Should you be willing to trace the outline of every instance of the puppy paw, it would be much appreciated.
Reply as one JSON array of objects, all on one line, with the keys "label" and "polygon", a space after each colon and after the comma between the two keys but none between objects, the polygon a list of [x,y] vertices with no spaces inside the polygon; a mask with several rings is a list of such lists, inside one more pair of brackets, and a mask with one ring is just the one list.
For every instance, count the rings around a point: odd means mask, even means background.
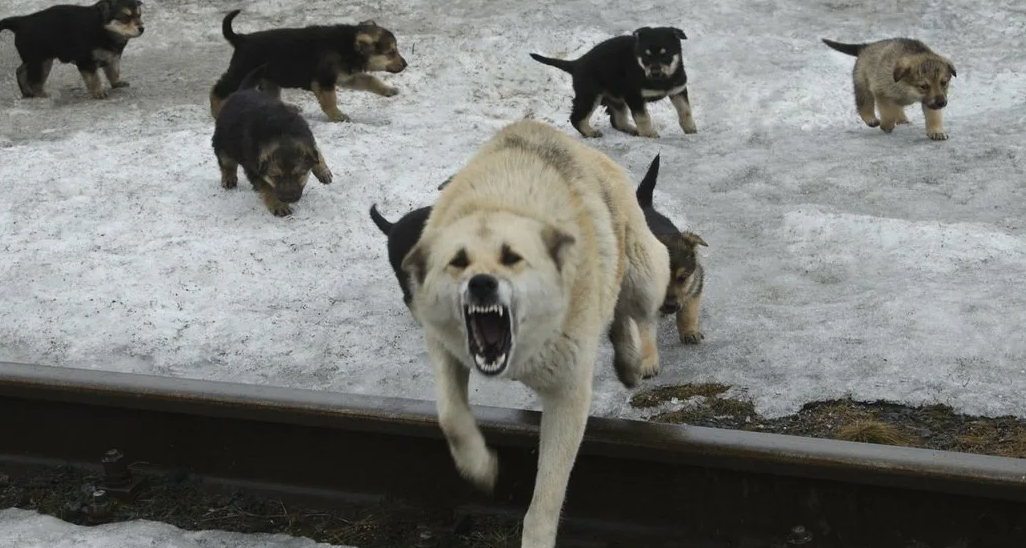
[{"label": "puppy paw", "polygon": [[902,125],[909,124],[911,123],[909,119],[908,118],[903,116],[903,117],[899,118],[896,122],[897,125]]},{"label": "puppy paw", "polygon": [[892,133],[895,127],[895,125],[892,121],[891,123],[881,123],[879,127],[884,132],[888,134]]},{"label": "puppy paw", "polygon": [[399,94],[399,90],[394,87],[385,87],[382,91],[381,95],[388,97],[393,97]]},{"label": "puppy paw", "polygon": [[652,129],[638,129],[638,135],[642,137],[653,138],[659,138],[659,134],[656,130]]},{"label": "puppy paw", "polygon": [[464,454],[461,459],[455,455],[457,468],[461,476],[471,483],[480,490],[489,494],[493,492],[498,477],[498,460],[496,452],[486,447],[481,451],[476,451],[469,455]]},{"label": "puppy paw", "polygon": [[697,127],[694,120],[680,120],[680,126],[685,134],[694,134],[698,132]]},{"label": "puppy paw", "polygon": [[288,204],[280,203],[269,208],[272,214],[277,217],[285,217],[291,215],[292,211],[291,207]]},{"label": "puppy paw", "polygon": [[222,174],[221,182],[221,186],[225,189],[233,189],[237,187],[238,180],[237,175],[228,175]]},{"label": "puppy paw", "polygon": [[333,180],[333,175],[329,168],[317,166],[318,167],[313,168],[312,172],[319,182],[326,185],[331,183]]},{"label": "puppy paw", "polygon": [[870,120],[864,120],[867,126],[871,128],[875,128],[880,126],[880,122],[878,118],[874,118]]},{"label": "puppy paw", "polygon": [[123,88],[130,87],[131,84],[127,81],[123,80],[120,81],[111,83],[112,88]]},{"label": "puppy paw", "polygon": [[928,137],[932,140],[948,140],[947,134],[942,131],[932,131],[927,133]]},{"label": "puppy paw", "polygon": [[107,90],[101,90],[90,92],[90,95],[95,99],[106,99],[108,96]]},{"label": "puppy paw", "polygon": [[685,332],[679,333],[679,338],[681,343],[691,345],[695,344],[699,344],[704,338],[704,334],[697,330],[695,331]]},{"label": "puppy paw", "polygon": [[334,122],[346,122],[350,121],[350,117],[347,115],[339,111],[337,111],[328,115],[329,119]]}]

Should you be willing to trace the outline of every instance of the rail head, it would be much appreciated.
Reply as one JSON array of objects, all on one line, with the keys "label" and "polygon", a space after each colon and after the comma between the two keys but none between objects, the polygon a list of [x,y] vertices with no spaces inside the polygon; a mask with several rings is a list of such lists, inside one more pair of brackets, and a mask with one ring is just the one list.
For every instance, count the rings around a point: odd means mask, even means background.
[{"label": "rail head", "polygon": [[[943,451],[630,420],[591,417],[580,452],[584,455],[648,461],[876,485],[889,485],[944,493],[980,495],[998,499],[1026,501],[1026,460]],[[16,398],[290,424],[428,438],[440,438],[433,401],[381,397],[312,390],[0,362],[0,398]],[[474,406],[473,410],[489,443],[502,447],[531,447],[536,446],[540,412],[483,406]]]}]

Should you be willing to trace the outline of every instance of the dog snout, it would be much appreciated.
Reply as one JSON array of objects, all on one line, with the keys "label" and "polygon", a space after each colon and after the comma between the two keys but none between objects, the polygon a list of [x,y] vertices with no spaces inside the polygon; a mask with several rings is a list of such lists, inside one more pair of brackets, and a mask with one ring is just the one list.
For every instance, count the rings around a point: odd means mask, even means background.
[{"label": "dog snout", "polygon": [[660,308],[660,312],[663,314],[674,314],[679,310],[679,306],[676,299],[666,299]]},{"label": "dog snout", "polygon": [[139,35],[141,35],[144,33],[145,27],[141,24],[137,26]]},{"label": "dog snout", "polygon": [[498,280],[493,276],[485,274],[477,274],[470,278],[468,282],[468,290],[471,296],[481,303],[489,303],[495,300],[499,285]]},{"label": "dog snout", "polygon": [[397,73],[403,71],[408,65],[407,61],[403,57],[399,56],[396,60],[391,63],[389,67],[390,71]]},{"label": "dog snout", "polygon": [[275,194],[278,200],[287,203],[294,203],[299,201],[302,196],[303,190],[301,187],[293,188],[289,187],[287,188],[277,188]]},{"label": "dog snout", "polygon": [[934,98],[929,104],[928,102],[928,107],[934,109],[940,109],[946,106],[947,102],[946,98],[942,96]]}]

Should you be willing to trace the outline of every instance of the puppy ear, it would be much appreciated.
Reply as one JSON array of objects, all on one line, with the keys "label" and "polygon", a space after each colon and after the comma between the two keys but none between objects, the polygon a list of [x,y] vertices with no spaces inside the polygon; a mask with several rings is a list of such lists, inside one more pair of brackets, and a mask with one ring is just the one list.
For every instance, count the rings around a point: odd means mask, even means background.
[{"label": "puppy ear", "polygon": [[541,236],[544,243],[558,270],[562,272],[568,248],[576,242],[575,238],[571,235],[556,227],[548,224],[542,231]]},{"label": "puppy ear", "polygon": [[113,6],[111,0],[100,0],[94,5],[99,11],[101,15],[102,20],[105,22],[109,21],[113,12]]},{"label": "puppy ear", "polygon": [[417,286],[422,286],[426,277],[427,253],[427,248],[422,238],[405,256],[401,263],[401,268],[406,275],[416,281]]},{"label": "puppy ear", "polygon": [[687,38],[683,30],[680,29],[675,27],[670,27],[673,32],[675,37],[682,40],[687,39]]},{"label": "puppy ear", "polygon": [[370,52],[373,50],[375,42],[375,38],[371,35],[364,32],[358,32],[356,36],[356,47],[359,52],[365,54]]},{"label": "puppy ear", "polygon": [[681,235],[682,240],[693,249],[699,245],[708,247],[708,244],[700,236],[694,233],[690,232],[686,232]]},{"label": "puppy ear", "polygon": [[911,72],[911,68],[908,63],[903,60],[899,60],[894,70],[893,75],[894,81],[897,82],[901,80],[905,77]]},{"label": "puppy ear", "polygon": [[370,19],[367,20],[359,22],[360,27],[361,26],[367,26],[376,27],[378,26],[374,20]]},{"label": "puppy ear", "polygon": [[956,77],[957,76],[955,68],[952,62],[951,61],[947,61],[947,66],[949,70],[952,77]]},{"label": "puppy ear", "polygon": [[647,27],[642,27],[633,31],[632,35],[636,38],[637,38],[640,32],[647,30],[651,28],[646,26]]}]

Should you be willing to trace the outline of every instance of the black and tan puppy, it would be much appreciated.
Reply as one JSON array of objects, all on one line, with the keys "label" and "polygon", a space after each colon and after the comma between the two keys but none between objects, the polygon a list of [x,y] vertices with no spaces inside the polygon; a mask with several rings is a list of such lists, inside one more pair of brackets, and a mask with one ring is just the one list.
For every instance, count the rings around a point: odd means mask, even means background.
[{"label": "black and tan puppy", "polygon": [[387,236],[388,257],[403,294],[403,300],[407,308],[411,308],[412,296],[409,287],[408,277],[402,270],[401,265],[404,257],[414,246],[418,242],[432,207],[428,206],[410,211],[394,223],[388,221],[377,211],[375,203],[370,210],[370,216],[380,231]]},{"label": "black and tan puppy", "polygon": [[260,193],[268,210],[277,217],[286,216],[293,213],[289,205],[300,200],[310,172],[323,184],[331,184],[332,176],[307,123],[299,114],[271,95],[256,88],[262,79],[264,66],[253,70],[242,82],[239,90],[229,95],[217,117],[212,143],[221,173],[221,184],[225,189],[237,187],[237,169],[240,165],[254,189]]},{"label": "black and tan puppy", "polygon": [[234,48],[228,68],[210,91],[210,112],[216,119],[224,99],[238,87],[243,78],[259,65],[266,65],[263,77],[265,90],[278,96],[281,88],[296,88],[312,91],[316,97],[322,110],[331,121],[341,122],[349,120],[349,116],[338,110],[336,87],[368,91],[387,97],[395,96],[399,92],[370,73],[376,71],[398,73],[406,68],[408,62],[399,54],[395,37],[392,32],[370,20],[353,25],[314,26],[265,30],[248,34],[236,34],[232,28],[232,21],[241,11],[235,9],[223,18],[222,29],[223,36]]},{"label": "black and tan puppy", "polygon": [[[584,137],[600,137],[601,133],[590,126],[590,118],[600,104],[605,106],[613,128],[632,135],[659,137],[646,108],[646,103],[669,97],[678,114],[679,124],[684,132],[690,134],[697,132],[687,91],[687,77],[683,64],[680,40],[687,39],[683,31],[673,27],[645,27],[635,30],[631,35],[619,36],[603,41],[576,60],[559,60],[532,53],[531,58],[572,74],[574,94],[570,122]],[[637,126],[631,127],[627,116],[628,108]]]},{"label": "black and tan puppy", "polygon": [[98,73],[101,68],[114,89],[130,85],[120,76],[120,60],[128,41],[141,35],[144,30],[141,13],[142,2],[138,0],[101,0],[90,6],[56,5],[28,15],[11,17],[0,20],[0,31],[7,29],[15,33],[15,46],[23,63],[16,70],[16,78],[23,98],[48,97],[45,86],[55,60],[76,65],[91,96],[100,99],[107,97]]},{"label": "black and tan puppy", "polygon": [[[946,140],[947,136],[944,130],[941,111],[947,104],[947,90],[951,78],[956,76],[954,65],[950,60],[934,52],[921,41],[907,38],[891,38],[870,43],[848,44],[822,39],[824,43],[833,49],[857,58],[852,72],[856,107],[861,118],[870,127],[880,127],[885,133],[891,133],[896,125],[909,123],[903,108],[914,103],[921,103],[926,121],[926,133],[931,140]],[[878,107],[880,118],[875,115]]]},{"label": "black and tan puppy", "polygon": [[664,314],[676,314],[676,325],[681,344],[698,344],[705,336],[700,332],[698,320],[704,284],[704,270],[698,259],[697,246],[708,246],[701,237],[692,232],[681,232],[670,219],[656,210],[653,205],[653,196],[658,174],[660,159],[658,154],[651,164],[636,192],[637,199],[644,212],[647,226],[668,249],[670,255],[671,277],[664,301],[660,311]]}]

